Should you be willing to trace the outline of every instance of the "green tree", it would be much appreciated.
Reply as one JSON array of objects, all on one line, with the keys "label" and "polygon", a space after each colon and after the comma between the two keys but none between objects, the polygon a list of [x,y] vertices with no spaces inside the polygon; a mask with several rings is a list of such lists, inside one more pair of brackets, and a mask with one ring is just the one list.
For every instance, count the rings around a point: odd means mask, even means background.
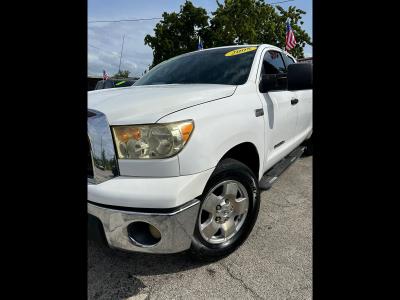
[{"label": "green tree", "polygon": [[113,74],[113,78],[128,78],[130,73],[130,71],[128,70],[119,70],[114,76]]},{"label": "green tree", "polygon": [[275,7],[265,3],[263,0],[226,0],[224,4],[220,4],[217,0],[217,10],[212,13],[213,17],[210,21],[209,33],[205,37],[205,46],[212,47],[238,44],[271,44],[282,48],[285,46],[286,30],[286,20],[289,19],[297,42],[296,47],[289,52],[296,57],[304,57],[303,50],[305,44],[311,44],[310,36],[300,27],[303,25],[302,16],[305,12],[293,6],[289,6],[287,11],[279,6]]},{"label": "green tree", "polygon": [[217,8],[210,19],[204,9],[196,7],[188,0],[182,5],[179,13],[163,13],[163,19],[156,26],[154,30],[155,36],[146,35],[145,43],[153,49],[153,63],[151,67],[167,59],[180,54],[196,50],[199,36],[200,36],[206,48],[231,45],[268,43],[283,48],[285,44],[286,30],[286,20],[289,19],[297,42],[296,47],[289,52],[297,58],[304,57],[303,47],[307,44],[312,45],[310,36],[301,28],[303,24],[302,17],[305,12],[291,5],[286,10],[279,6],[275,7],[266,3],[262,0],[225,0],[224,4],[217,2]]},{"label": "green tree", "polygon": [[145,44],[150,46],[153,50],[153,62],[150,68],[165,60],[180,54],[196,50],[198,41],[198,32],[202,33],[208,26],[208,20],[209,18],[205,9],[196,7],[189,1],[185,1],[178,13],[170,13],[164,12],[162,16],[163,20],[156,24],[154,31],[154,36],[146,35],[145,40]]},{"label": "green tree", "polygon": [[[286,12],[281,6],[276,6],[280,14],[278,19],[282,22],[279,24],[281,24],[288,19],[290,20],[290,24],[294,32],[295,37],[297,42],[295,47],[289,52],[297,58],[304,58],[304,48],[307,44],[312,46],[311,37],[300,27],[305,23],[301,21],[302,15],[306,14],[306,12],[293,6],[289,6]],[[280,47],[284,47],[285,45],[286,29],[286,25],[279,35],[280,39],[276,42],[279,43]]]}]

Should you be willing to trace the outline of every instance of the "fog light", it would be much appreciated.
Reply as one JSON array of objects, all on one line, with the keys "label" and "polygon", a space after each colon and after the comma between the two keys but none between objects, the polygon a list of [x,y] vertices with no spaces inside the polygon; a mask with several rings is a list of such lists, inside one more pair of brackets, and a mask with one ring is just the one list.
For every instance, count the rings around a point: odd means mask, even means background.
[{"label": "fog light", "polygon": [[156,239],[160,240],[161,238],[161,234],[157,228],[150,224],[149,225],[149,230],[151,235]]},{"label": "fog light", "polygon": [[146,222],[139,221],[129,224],[127,228],[128,236],[133,244],[140,247],[150,247],[156,245],[161,239],[161,234],[159,230],[154,226]]}]

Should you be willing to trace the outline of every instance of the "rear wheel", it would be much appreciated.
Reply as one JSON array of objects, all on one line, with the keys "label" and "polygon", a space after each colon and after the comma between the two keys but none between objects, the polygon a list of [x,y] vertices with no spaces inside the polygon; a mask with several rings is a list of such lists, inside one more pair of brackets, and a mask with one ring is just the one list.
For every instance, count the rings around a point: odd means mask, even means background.
[{"label": "rear wheel", "polygon": [[195,229],[191,249],[192,254],[199,258],[219,258],[228,255],[241,245],[247,238],[251,231],[254,225],[258,215],[260,200],[258,186],[256,177],[252,171],[245,165],[237,160],[229,159],[224,159],[216,168],[213,174],[206,185],[205,191],[200,198],[202,202],[200,207]]}]

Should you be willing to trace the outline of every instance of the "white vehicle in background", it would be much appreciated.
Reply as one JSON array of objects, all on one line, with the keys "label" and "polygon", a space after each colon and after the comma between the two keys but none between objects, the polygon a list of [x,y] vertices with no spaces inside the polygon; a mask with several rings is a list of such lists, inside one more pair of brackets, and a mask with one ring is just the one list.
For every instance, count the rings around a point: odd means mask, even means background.
[{"label": "white vehicle in background", "polygon": [[88,138],[89,142],[88,207],[89,218],[111,247],[124,250],[154,253],[172,253],[189,250],[198,257],[220,257],[232,252],[246,240],[257,219],[260,202],[260,189],[267,189],[282,171],[307,149],[304,145],[309,142],[312,134],[312,64],[298,64],[292,56],[278,48],[270,45],[248,45],[216,48],[184,54],[159,64],[132,86],[125,88],[93,91],[88,93]]}]

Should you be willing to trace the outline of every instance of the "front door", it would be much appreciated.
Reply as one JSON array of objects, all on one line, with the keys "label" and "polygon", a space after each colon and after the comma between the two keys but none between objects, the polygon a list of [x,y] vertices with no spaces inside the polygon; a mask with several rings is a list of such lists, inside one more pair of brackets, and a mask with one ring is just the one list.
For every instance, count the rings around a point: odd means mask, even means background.
[{"label": "front door", "polygon": [[265,164],[268,169],[270,167],[291,151],[291,145],[297,132],[296,127],[297,122],[298,106],[291,101],[296,98],[294,93],[287,90],[287,85],[286,70],[281,53],[274,50],[269,50],[264,52],[263,56],[262,65],[259,70],[258,83],[262,74],[276,74],[279,76],[277,88],[264,94],[258,91],[259,96],[262,101],[264,110],[265,130]]}]

